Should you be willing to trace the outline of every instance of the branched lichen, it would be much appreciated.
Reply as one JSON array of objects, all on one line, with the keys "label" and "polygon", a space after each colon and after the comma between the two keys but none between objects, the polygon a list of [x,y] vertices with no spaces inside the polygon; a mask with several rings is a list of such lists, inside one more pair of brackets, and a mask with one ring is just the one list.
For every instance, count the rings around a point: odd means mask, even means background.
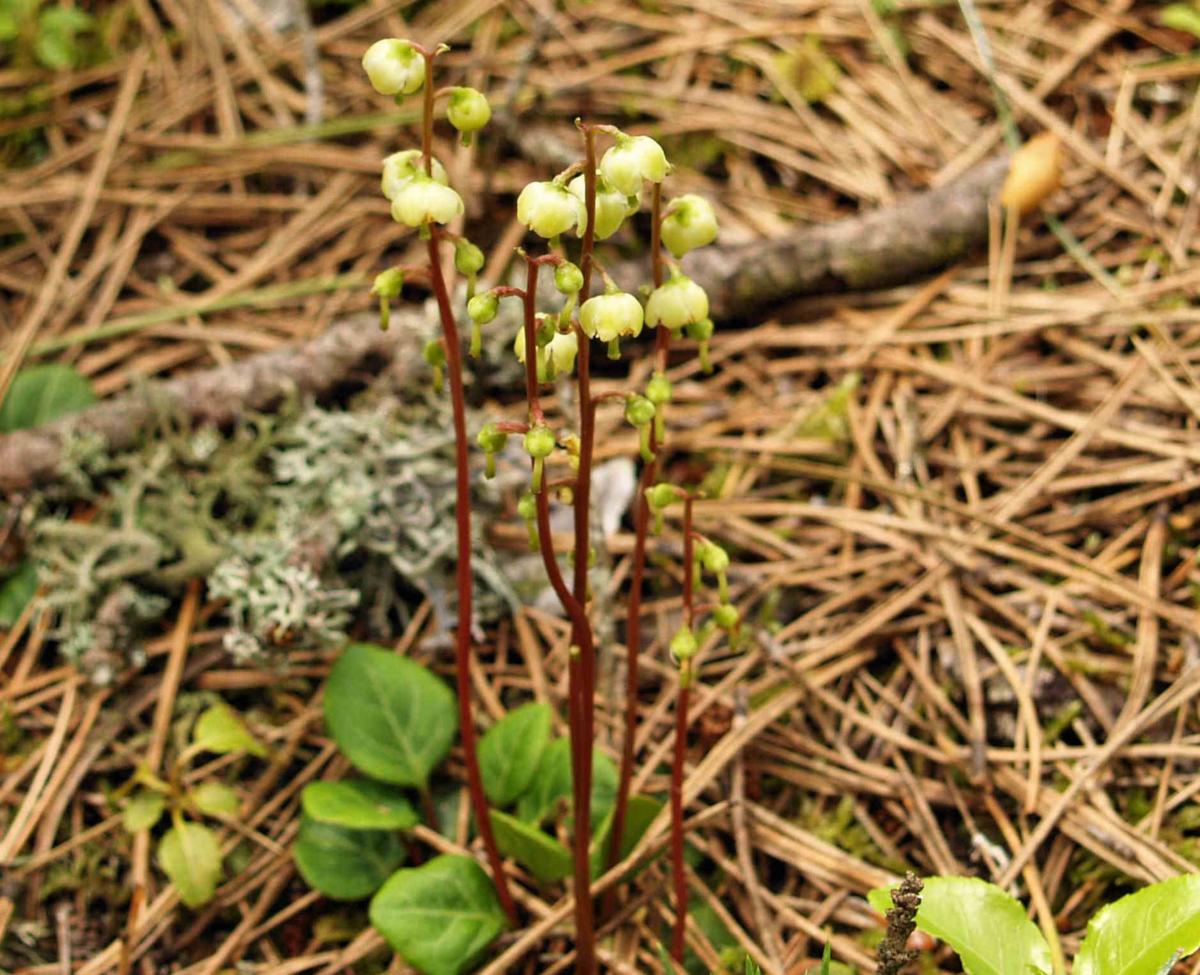
[{"label": "branched lichen", "polygon": [[[276,417],[252,416],[225,436],[210,428],[191,430],[163,421],[159,435],[135,452],[108,456],[98,443],[80,439],[68,444],[66,472],[56,486],[27,500],[24,531],[44,589],[36,608],[51,615],[50,634],[64,655],[100,683],[143,661],[142,640],[161,629],[161,619],[181,585],[190,578],[206,578],[208,595],[225,603],[215,623],[228,625],[223,644],[237,662],[275,660],[289,650],[322,647],[345,639],[352,626],[381,634],[408,620],[414,598],[429,597],[443,619],[453,618],[453,456],[446,410],[434,400],[410,402],[376,392],[364,394],[357,408],[344,410],[296,403]],[[514,598],[498,557],[476,538],[481,615],[491,616]],[[500,488],[489,486],[480,502],[496,505]]]}]

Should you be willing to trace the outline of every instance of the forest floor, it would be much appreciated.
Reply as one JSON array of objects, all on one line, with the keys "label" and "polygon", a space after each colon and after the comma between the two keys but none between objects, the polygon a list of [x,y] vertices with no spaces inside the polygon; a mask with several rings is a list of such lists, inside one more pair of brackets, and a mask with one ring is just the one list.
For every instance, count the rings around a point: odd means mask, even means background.
[{"label": "forest floor", "polygon": [[[801,297],[756,320],[717,324],[711,376],[688,354],[675,361],[669,469],[711,488],[697,525],[736,552],[732,591],[753,636],[743,653],[705,660],[694,699],[688,770],[695,971],[718,971],[745,950],[769,971],[808,972],[829,940],[836,960],[870,972],[881,926],[862,896],[901,872],[981,875],[1020,893],[1071,957],[1094,908],[1135,887],[1200,867],[1200,679],[1200,437],[1196,159],[1200,133],[1197,37],[1162,25],[1159,2],[981,1],[995,89],[958,5],[918,0],[567,0],[561,5],[484,0],[315,6],[310,28],[241,0],[117,0],[96,23],[112,56],[71,72],[0,68],[0,159],[0,398],[23,361],[71,364],[106,399],[145,379],[216,367],[314,336],[375,304],[366,291],[377,270],[416,257],[416,239],[392,221],[377,186],[380,158],[414,142],[410,116],[386,111],[359,69],[365,45],[384,35],[447,40],[448,83],[476,85],[520,125],[534,118],[572,145],[578,115],[658,136],[679,168],[671,187],[714,200],[725,244],[747,244],[893,205],[910,193],[946,185],[1006,145],[996,90],[1024,138],[1051,129],[1064,146],[1063,186],[1017,228],[993,212],[984,250],[941,271],[887,290]],[[402,971],[357,906],[340,906],[307,889],[290,858],[303,784],[343,769],[323,728],[320,692],[335,650],[293,652],[271,667],[235,666],[222,647],[221,606],[193,584],[159,624],[144,667],[98,689],[58,656],[44,619],[26,612],[0,640],[0,971],[27,974]],[[188,774],[233,785],[242,804],[221,835],[236,864],[208,907],[187,909],[156,866],[150,834],[124,832],[118,792],[140,765],[159,770],[178,753],[183,725],[214,693],[233,703],[268,747],[268,757],[219,757]],[[567,626],[533,607],[500,622],[478,649],[477,702],[489,720],[534,697],[565,713]],[[518,188],[555,170],[495,135],[464,149],[443,133],[440,155],[469,204],[465,224],[489,256],[485,278],[497,280],[524,239],[512,207]],[[663,792],[676,684],[664,652],[680,606],[671,566],[645,606],[648,662],[638,746],[645,792]],[[603,961],[611,972],[662,972],[656,947],[671,911],[661,862],[629,883],[632,911],[605,937]],[[505,936],[525,949],[516,971],[569,971],[569,927]],[[390,642],[447,674],[451,665],[429,600]],[[620,745],[622,647],[607,648],[597,744],[615,755]],[[632,536],[627,522],[608,541],[612,572],[597,605],[620,616]],[[635,456],[636,437],[615,409],[600,416],[602,457]],[[520,897],[530,919],[554,914],[564,891],[525,884]],[[513,518],[491,528],[496,546],[519,549],[525,529]],[[466,814],[430,844],[452,850],[467,843]],[[520,409],[517,389],[491,391],[502,407]]]}]

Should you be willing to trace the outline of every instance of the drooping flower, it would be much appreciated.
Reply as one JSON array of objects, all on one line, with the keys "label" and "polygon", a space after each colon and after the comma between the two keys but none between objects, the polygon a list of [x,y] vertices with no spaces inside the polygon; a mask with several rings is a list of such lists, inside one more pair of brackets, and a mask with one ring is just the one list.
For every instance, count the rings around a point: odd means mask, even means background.
[{"label": "drooping flower", "polygon": [[553,182],[534,182],[527,185],[519,195],[517,203],[517,219],[543,238],[552,238],[576,228],[581,234],[586,228],[586,211],[582,202],[560,185]]},{"label": "drooping flower", "polygon": [[664,326],[673,331],[678,331],[688,325],[709,318],[709,302],[705,291],[687,276],[677,274],[652,292],[646,306],[645,316],[648,324]]},{"label": "drooping flower", "polygon": [[385,95],[412,94],[421,88],[425,79],[425,58],[406,40],[395,38],[386,38],[373,43],[363,56],[362,63],[370,82],[377,92]]},{"label": "drooping flower", "polygon": [[464,204],[457,192],[431,178],[422,176],[410,180],[400,189],[392,200],[391,212],[394,220],[411,227],[419,227],[431,222],[445,224],[464,212]]},{"label": "drooping flower", "polygon": [[480,91],[469,87],[454,87],[450,92],[447,110],[447,118],[456,129],[465,135],[472,133],[484,127],[491,118],[491,109],[487,99]]},{"label": "drooping flower", "polygon": [[580,325],[585,334],[600,341],[609,342],[622,337],[633,337],[639,335],[643,327],[644,313],[641,304],[632,294],[616,292],[597,296],[586,301],[580,309]]},{"label": "drooping flower", "polygon": [[706,245],[715,240],[718,230],[716,215],[710,202],[702,196],[687,194],[669,201],[661,227],[662,241],[676,258],[680,258],[689,251]]},{"label": "drooping flower", "polygon": [[601,159],[600,172],[610,186],[627,197],[634,196],[641,190],[643,181],[661,183],[669,171],[670,167],[662,148],[655,140],[647,136],[632,137],[622,134],[617,136],[616,144],[609,148]]}]

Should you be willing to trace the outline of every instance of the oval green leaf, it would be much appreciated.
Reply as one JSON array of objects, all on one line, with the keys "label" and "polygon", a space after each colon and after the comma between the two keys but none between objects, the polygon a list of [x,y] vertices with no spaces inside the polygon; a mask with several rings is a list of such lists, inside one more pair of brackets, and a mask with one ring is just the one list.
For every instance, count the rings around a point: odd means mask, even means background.
[{"label": "oval green leaf", "polygon": [[542,883],[551,883],[569,876],[572,871],[572,855],[564,845],[538,828],[496,809],[490,809],[489,816],[498,848],[504,856],[511,857],[527,869]]},{"label": "oval green leaf", "polygon": [[377,891],[391,873],[405,861],[406,850],[400,838],[390,831],[354,829],[317,821],[303,815],[293,854],[300,873],[309,885],[332,899],[353,900],[365,898]]},{"label": "oval green leaf", "polygon": [[158,822],[165,808],[165,796],[161,793],[149,790],[141,790],[130,797],[122,813],[122,823],[127,832],[134,833],[151,828]]},{"label": "oval green leaf", "polygon": [[204,814],[219,817],[236,816],[240,807],[240,800],[236,791],[228,785],[215,781],[207,781],[199,784],[189,792],[189,797],[198,810]]},{"label": "oval green leaf", "polygon": [[159,863],[178,891],[181,901],[188,907],[195,908],[207,903],[213,896],[222,874],[222,856],[215,834],[208,828],[199,824],[179,822],[164,835],[158,849]]},{"label": "oval green leaf", "polygon": [[417,868],[398,870],[372,899],[369,913],[373,925],[405,961],[426,975],[457,975],[470,969],[504,927],[505,919],[490,878],[475,860],[469,857],[442,855]]},{"label": "oval green leaf", "polygon": [[445,683],[421,665],[379,647],[366,644],[351,644],[333,667],[326,688],[324,704],[328,729],[349,761],[368,776],[393,784],[426,788],[431,771],[448,754],[457,730],[456,696]]},{"label": "oval green leaf", "polygon": [[[948,876],[925,878],[916,922],[919,929],[949,944],[959,954],[966,975],[1029,975],[1033,972],[1050,973],[1052,965],[1049,947],[1037,926],[1030,920],[1021,904],[997,886],[977,878]],[[888,888],[878,888],[869,894],[870,905],[882,914],[893,907]]]},{"label": "oval green leaf", "polygon": [[0,408],[0,434],[22,429],[30,429],[53,421],[91,405],[97,400],[88,381],[71,367],[58,364],[46,364],[24,368],[17,373]]},{"label": "oval green leaf", "polygon": [[418,816],[407,798],[396,789],[385,784],[365,779],[353,779],[340,781],[319,781],[306,784],[302,794],[303,811],[311,819],[351,829],[386,830],[409,829],[418,822]]},{"label": "oval green leaf", "polygon": [[264,757],[268,754],[265,748],[250,731],[237,713],[225,703],[218,702],[207,709],[200,715],[193,730],[193,742],[205,750],[220,754],[243,750],[258,757]]},{"label": "oval green leaf", "polygon": [[530,786],[537,772],[544,752],[549,743],[552,717],[551,707],[544,703],[531,703],[511,711],[484,734],[479,742],[478,753],[483,787],[488,799],[493,805],[504,808],[513,804]]},{"label": "oval green leaf", "polygon": [[1200,948],[1200,874],[1186,874],[1147,887],[1102,908],[1091,920],[1074,964],[1075,975],[1155,975],[1168,969],[1173,960],[1187,956]]},{"label": "oval green leaf", "polygon": [[[571,797],[573,778],[571,764],[569,739],[561,738],[551,742],[544,752],[541,764],[531,786],[520,798],[518,805],[518,817],[525,821],[540,824],[553,814],[560,801]],[[596,829],[614,805],[619,773],[611,758],[599,749],[593,749],[593,776],[591,800],[591,826]]]}]

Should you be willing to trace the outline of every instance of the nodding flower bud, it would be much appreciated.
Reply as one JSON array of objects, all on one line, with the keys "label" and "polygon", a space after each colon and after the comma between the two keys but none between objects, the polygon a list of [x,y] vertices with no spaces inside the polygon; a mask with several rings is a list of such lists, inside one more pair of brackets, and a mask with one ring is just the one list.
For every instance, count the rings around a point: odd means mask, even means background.
[{"label": "nodding flower bud", "polygon": [[689,626],[683,626],[675,634],[670,641],[669,650],[672,657],[680,663],[687,661],[694,657],[698,651],[699,645],[695,634]]},{"label": "nodding flower bud", "polygon": [[655,532],[660,533],[663,529],[664,520],[663,513],[667,507],[681,499],[680,491],[672,484],[661,482],[646,489],[645,494],[648,505],[655,517]]},{"label": "nodding flower bud", "polygon": [[709,347],[711,338],[714,332],[714,324],[711,318],[707,318],[689,324],[686,329],[688,337],[697,341],[700,364],[705,373],[711,373],[712,365],[709,355]]},{"label": "nodding flower bud", "polygon": [[581,235],[586,228],[586,211],[582,202],[556,182],[534,182],[527,185],[520,193],[517,203],[517,219],[543,238],[552,238],[572,229],[577,229]]},{"label": "nodding flower bud", "polygon": [[657,142],[648,136],[629,137],[623,133],[617,136],[616,144],[607,150],[601,160],[600,169],[602,175],[610,186],[627,197],[635,196],[640,190],[644,180],[660,184],[670,170],[665,154]]},{"label": "nodding flower bud", "polygon": [[715,543],[706,540],[699,547],[697,551],[697,557],[704,569],[717,577],[720,597],[722,603],[727,603],[729,599],[727,572],[730,563],[730,559],[725,549]]},{"label": "nodding flower bud", "polygon": [[448,185],[448,176],[444,167],[436,158],[431,158],[431,173],[426,173],[422,153],[418,148],[396,152],[384,158],[382,168],[381,188],[384,196],[389,200],[393,200],[399,191],[414,178],[427,177],[442,185]]},{"label": "nodding flower bud", "polygon": [[580,308],[580,325],[585,334],[605,342],[611,342],[621,337],[633,337],[639,335],[643,326],[644,314],[641,303],[631,294],[618,292],[589,298]]},{"label": "nodding flower bud", "polygon": [[486,125],[491,117],[491,109],[486,97],[476,89],[468,87],[455,87],[450,90],[447,112],[447,117],[452,126],[464,135],[464,144],[466,144],[466,138]]},{"label": "nodding flower bud", "polygon": [[655,405],[646,397],[636,394],[631,394],[626,398],[625,416],[628,422],[638,429],[640,450],[643,460],[649,464],[653,459],[654,455],[650,440],[651,426],[657,412]]},{"label": "nodding flower bud", "polygon": [[691,324],[709,318],[709,302],[705,291],[691,279],[677,273],[651,293],[645,309],[646,322],[651,325],[660,325],[676,332]]},{"label": "nodding flower bud", "polygon": [[733,633],[738,627],[740,620],[739,610],[732,603],[721,603],[712,612],[712,619],[720,629]]},{"label": "nodding flower bud", "polygon": [[536,551],[539,546],[537,524],[537,501],[534,494],[527,492],[521,498],[518,503],[517,510],[519,515],[526,522],[530,551]]},{"label": "nodding flower bud", "polygon": [[387,38],[376,42],[368,48],[362,59],[362,65],[375,91],[385,95],[406,95],[414,93],[422,87],[425,79],[425,58],[405,39]]},{"label": "nodding flower bud", "polygon": [[569,375],[574,369],[578,348],[578,338],[574,331],[564,333],[556,331],[550,341],[544,348],[540,365],[544,371],[544,378],[540,377],[542,382],[551,382],[560,374]]},{"label": "nodding flower bud", "polygon": [[441,339],[433,338],[425,343],[422,353],[424,361],[429,365],[433,372],[433,383],[435,388],[440,388],[443,383],[443,372],[446,362],[446,355],[444,346]]},{"label": "nodding flower bud", "polygon": [[480,430],[477,437],[477,443],[486,453],[486,471],[485,476],[489,479],[494,477],[496,472],[495,461],[495,454],[504,448],[507,443],[508,437],[507,433],[498,429],[493,423],[487,423]]},{"label": "nodding flower bud", "polygon": [[445,224],[464,212],[463,201],[456,191],[426,176],[418,176],[408,181],[396,194],[392,200],[391,212],[394,220],[411,227],[423,227],[431,222]]},{"label": "nodding flower bud", "polygon": [[[636,212],[640,206],[640,190],[631,195],[626,195],[611,187],[604,178],[597,173],[595,209],[595,236],[597,240],[604,240],[616,232],[627,217]],[[581,174],[571,180],[568,186],[569,191],[582,202],[586,203],[586,185],[585,176]]]},{"label": "nodding flower bud", "polygon": [[647,399],[657,406],[671,402],[673,389],[670,381],[665,374],[658,372],[647,383],[645,394]]},{"label": "nodding flower bud", "polygon": [[531,488],[534,493],[540,493],[542,487],[544,460],[551,455],[556,445],[556,439],[554,433],[546,426],[534,426],[529,429],[524,436],[523,445],[533,460],[533,472]]},{"label": "nodding flower bud", "polygon": [[583,288],[583,277],[581,269],[571,262],[563,262],[556,267],[554,277],[556,289],[563,295],[575,295]]},{"label": "nodding flower bud", "polygon": [[379,297],[380,323],[381,330],[386,331],[390,323],[390,300],[398,297],[402,290],[404,281],[403,272],[397,268],[391,268],[379,273],[374,280],[371,293]]},{"label": "nodding flower bud", "polygon": [[666,215],[661,224],[661,238],[674,257],[680,258],[691,250],[711,244],[715,239],[718,231],[716,215],[710,202],[702,196],[687,194],[670,201],[666,209]]},{"label": "nodding flower bud", "polygon": [[483,252],[478,246],[465,239],[460,239],[455,245],[455,266],[457,271],[465,276],[472,277],[477,276],[484,266],[485,258]]},{"label": "nodding flower bud", "polygon": [[704,541],[697,549],[697,556],[706,571],[716,574],[726,571],[730,563],[729,555],[723,547],[711,541]]},{"label": "nodding flower bud", "polygon": [[499,303],[498,297],[490,291],[475,295],[467,303],[468,314],[472,321],[479,324],[487,324],[494,320],[497,314]]}]

